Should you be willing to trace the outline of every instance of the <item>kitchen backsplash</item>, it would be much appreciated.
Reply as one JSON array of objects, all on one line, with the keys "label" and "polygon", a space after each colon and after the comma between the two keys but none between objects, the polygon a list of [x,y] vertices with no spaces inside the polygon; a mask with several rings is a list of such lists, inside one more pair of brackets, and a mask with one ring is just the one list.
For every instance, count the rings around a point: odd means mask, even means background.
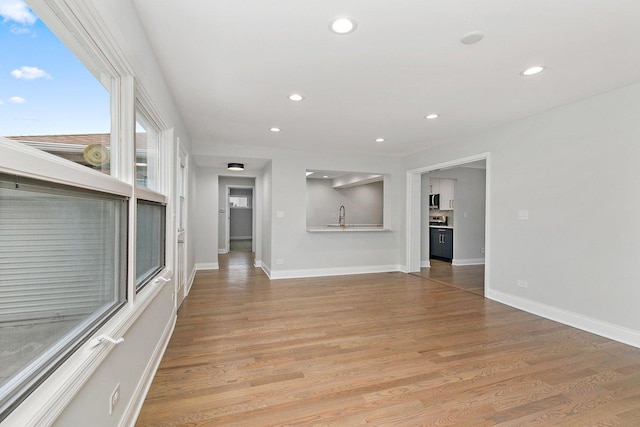
[{"label": "kitchen backsplash", "polygon": [[447,226],[451,226],[452,227],[454,226],[453,221],[453,211],[430,210],[429,210],[429,215],[443,215],[447,217]]}]

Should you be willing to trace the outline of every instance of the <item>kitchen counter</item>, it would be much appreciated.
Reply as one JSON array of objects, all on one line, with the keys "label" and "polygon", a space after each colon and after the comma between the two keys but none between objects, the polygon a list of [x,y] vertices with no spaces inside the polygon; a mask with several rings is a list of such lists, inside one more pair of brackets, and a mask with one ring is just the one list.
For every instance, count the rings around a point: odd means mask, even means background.
[{"label": "kitchen counter", "polygon": [[378,224],[347,224],[344,228],[336,224],[327,224],[326,226],[312,227],[308,227],[307,230],[309,232],[369,232],[392,231]]},{"label": "kitchen counter", "polygon": [[448,229],[452,229],[455,227],[451,226],[445,226],[433,225],[429,225],[429,228],[437,228]]}]

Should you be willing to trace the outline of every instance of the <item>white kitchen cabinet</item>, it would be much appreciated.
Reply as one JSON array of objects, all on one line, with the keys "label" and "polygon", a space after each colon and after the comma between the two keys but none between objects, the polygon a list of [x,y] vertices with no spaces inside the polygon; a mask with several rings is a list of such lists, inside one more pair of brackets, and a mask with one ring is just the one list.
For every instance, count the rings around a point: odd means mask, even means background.
[{"label": "white kitchen cabinet", "polygon": [[444,179],[440,178],[439,181],[439,192],[440,196],[439,201],[439,210],[454,210],[454,186],[455,180],[451,179]]},{"label": "white kitchen cabinet", "polygon": [[439,178],[435,178],[429,177],[429,194],[439,194],[440,192],[440,180]]}]

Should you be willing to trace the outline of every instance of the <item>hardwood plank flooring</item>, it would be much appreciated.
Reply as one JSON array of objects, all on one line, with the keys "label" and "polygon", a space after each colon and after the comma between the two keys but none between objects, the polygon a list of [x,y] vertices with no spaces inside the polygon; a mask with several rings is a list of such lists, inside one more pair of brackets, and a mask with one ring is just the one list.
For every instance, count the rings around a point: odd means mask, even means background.
[{"label": "hardwood plank flooring", "polygon": [[431,268],[421,268],[420,272],[411,273],[411,274],[452,286],[483,296],[484,294],[484,265],[454,266],[450,263],[438,260],[430,259]]},{"label": "hardwood plank flooring", "polygon": [[616,342],[525,313],[465,291],[408,274],[391,273],[270,281],[260,269],[252,267],[251,253],[232,253],[220,257],[221,270],[198,272],[190,294],[179,310],[176,328],[140,413],[137,426],[272,426],[276,425],[389,426],[524,426],[639,426],[640,414],[640,349]]}]

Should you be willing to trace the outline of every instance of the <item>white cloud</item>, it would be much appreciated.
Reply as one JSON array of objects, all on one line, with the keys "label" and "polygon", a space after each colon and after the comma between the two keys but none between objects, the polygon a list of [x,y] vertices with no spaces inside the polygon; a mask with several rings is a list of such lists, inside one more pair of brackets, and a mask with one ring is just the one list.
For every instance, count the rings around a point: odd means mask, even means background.
[{"label": "white cloud", "polygon": [[2,16],[4,22],[12,21],[24,25],[32,25],[36,22],[37,18],[23,0],[0,0],[0,16]]},{"label": "white cloud", "polygon": [[18,96],[14,96],[10,98],[9,97],[8,102],[16,104],[22,104],[26,102],[26,99]]},{"label": "white cloud", "polygon": [[11,75],[17,79],[32,80],[36,79],[41,78],[51,79],[51,76],[45,71],[36,67],[23,66],[19,69],[15,69],[11,71]]}]

